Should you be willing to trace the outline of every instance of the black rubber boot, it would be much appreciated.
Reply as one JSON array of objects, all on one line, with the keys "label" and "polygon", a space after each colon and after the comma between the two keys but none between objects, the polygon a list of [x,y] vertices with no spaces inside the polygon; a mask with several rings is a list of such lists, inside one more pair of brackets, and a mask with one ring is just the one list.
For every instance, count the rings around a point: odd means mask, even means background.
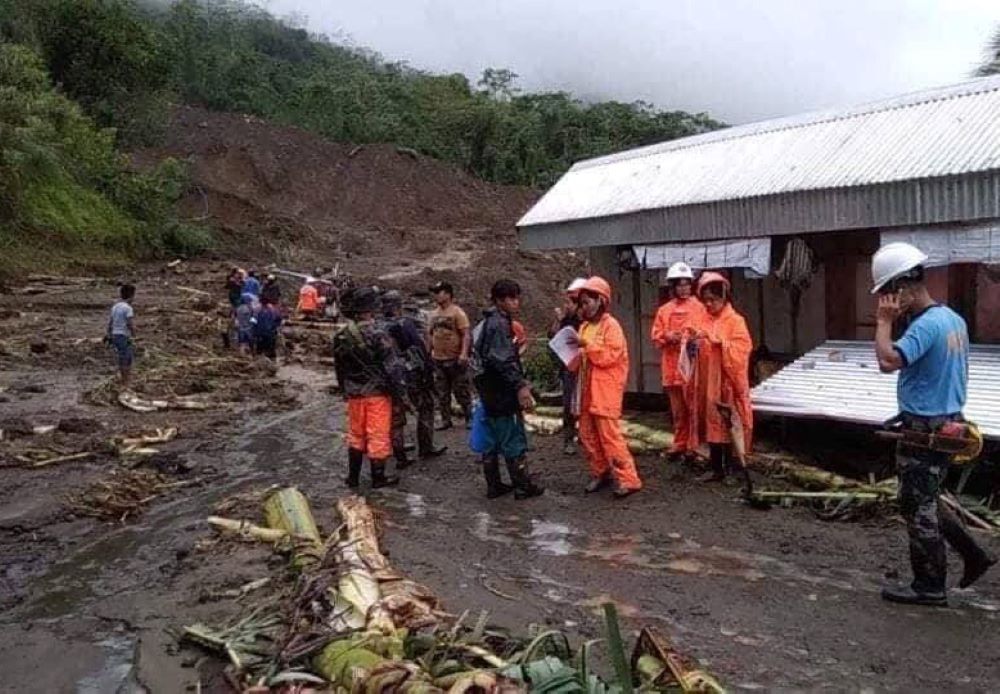
[{"label": "black rubber boot", "polygon": [[419,458],[424,459],[430,459],[439,457],[449,450],[447,446],[441,446],[439,447],[422,448],[419,452]]},{"label": "black rubber boot", "polygon": [[403,446],[393,446],[393,454],[397,464],[396,466],[398,470],[402,470],[412,465],[412,461],[408,457],[405,445]]},{"label": "black rubber boot", "polygon": [[522,457],[515,460],[506,460],[509,475],[514,488],[514,493],[515,499],[525,499],[535,497],[543,494],[545,489],[533,483],[528,472],[526,459]]},{"label": "black rubber boot", "polygon": [[961,555],[964,565],[964,572],[958,586],[963,589],[969,587],[976,581],[990,568],[997,563],[997,559],[989,554],[968,531],[965,526],[958,518],[955,512],[938,499],[938,515],[941,532],[946,541]]},{"label": "black rubber boot", "polygon": [[727,444],[709,444],[710,450],[710,459],[711,471],[698,479],[699,482],[715,482],[724,480],[726,476],[726,458]]},{"label": "black rubber boot", "polygon": [[595,493],[603,489],[611,484],[611,479],[609,475],[605,475],[597,478],[591,478],[584,491],[588,494]]},{"label": "black rubber boot", "polygon": [[349,447],[348,454],[348,474],[345,480],[345,484],[351,488],[358,488],[360,481],[360,474],[363,463],[363,452]]},{"label": "black rubber boot", "polygon": [[385,469],[385,461],[370,461],[372,484],[372,489],[377,489],[389,486],[393,486],[398,484],[400,480],[398,476],[392,475],[387,475]]},{"label": "black rubber boot", "polygon": [[486,495],[488,499],[494,499],[510,493],[515,488],[502,482],[499,465],[499,459],[495,456],[484,456],[482,461],[484,477],[487,485],[487,490]]},{"label": "black rubber boot", "polygon": [[883,588],[881,594],[882,598],[887,601],[904,604],[928,606],[946,607],[948,603],[945,592],[919,592],[915,590],[910,586],[894,586]]}]

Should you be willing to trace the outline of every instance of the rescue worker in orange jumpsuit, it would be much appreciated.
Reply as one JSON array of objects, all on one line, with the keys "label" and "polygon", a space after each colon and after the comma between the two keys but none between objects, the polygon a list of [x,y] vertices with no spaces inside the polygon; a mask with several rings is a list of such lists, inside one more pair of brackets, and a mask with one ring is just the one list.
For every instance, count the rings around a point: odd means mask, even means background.
[{"label": "rescue worker in orange jumpsuit", "polygon": [[745,460],[734,460],[732,432],[742,432],[742,446],[737,446],[737,452],[749,453],[752,441],[753,418],[750,398],[749,363],[753,345],[746,321],[731,305],[731,283],[718,272],[705,272],[700,277],[697,286],[698,295],[706,309],[706,314],[697,332],[699,340],[697,382],[699,434],[709,445],[712,470],[700,481],[722,481],[730,470],[737,471],[742,475],[748,492],[750,482]]},{"label": "rescue worker in orange jumpsuit", "polygon": [[663,387],[668,395],[674,432],[673,445],[667,453],[671,459],[693,455],[699,444],[695,425],[696,399],[695,379],[691,372],[683,373],[679,368],[682,347],[688,352],[685,356],[697,358],[697,343],[692,338],[706,317],[705,307],[693,294],[693,271],[686,263],[678,262],[670,267],[667,274],[667,282],[674,296],[658,310],[653,323],[651,334],[652,341],[662,351],[661,366]]},{"label": "rescue worker in orange jumpsuit", "polygon": [[413,410],[407,395],[404,369],[388,334],[375,318],[379,303],[377,291],[371,287],[361,287],[350,291],[344,298],[343,307],[350,319],[334,337],[333,350],[338,383],[347,401],[348,427],[347,437],[349,469],[346,484],[352,488],[358,487],[364,456],[368,457],[371,470],[372,489],[397,484],[400,478],[386,475],[385,464],[391,453],[392,401],[394,397],[403,402],[408,412]]},{"label": "rescue worker in orange jumpsuit", "polygon": [[578,372],[579,438],[590,468],[591,481],[586,488],[587,493],[597,492],[614,480],[616,498],[624,498],[640,490],[642,486],[634,461],[621,430],[620,421],[629,365],[629,359],[625,335],[619,322],[610,314],[611,288],[606,280],[596,276],[588,279],[579,295],[583,322],[577,339],[582,355],[571,364],[571,369]]},{"label": "rescue worker in orange jumpsuit", "polygon": [[312,277],[308,277],[300,289],[297,308],[297,312],[306,320],[311,320],[319,317],[319,312],[320,300],[318,291],[315,285],[315,281]]}]

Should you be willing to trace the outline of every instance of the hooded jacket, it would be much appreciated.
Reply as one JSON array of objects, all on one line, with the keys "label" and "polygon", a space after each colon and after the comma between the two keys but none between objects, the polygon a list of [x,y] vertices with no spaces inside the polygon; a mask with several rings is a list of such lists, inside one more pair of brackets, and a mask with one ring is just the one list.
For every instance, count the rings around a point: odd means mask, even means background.
[{"label": "hooded jacket", "polygon": [[473,331],[472,365],[474,383],[488,417],[510,416],[521,412],[517,392],[527,384],[517,347],[514,342],[511,319],[496,307],[484,311],[484,319]]},{"label": "hooded jacket", "polygon": [[582,349],[582,359],[570,366],[578,369],[580,381],[580,412],[600,417],[621,418],[623,401],[629,369],[629,357],[626,339],[620,323],[605,311],[596,321],[584,321],[580,333],[586,344]]}]

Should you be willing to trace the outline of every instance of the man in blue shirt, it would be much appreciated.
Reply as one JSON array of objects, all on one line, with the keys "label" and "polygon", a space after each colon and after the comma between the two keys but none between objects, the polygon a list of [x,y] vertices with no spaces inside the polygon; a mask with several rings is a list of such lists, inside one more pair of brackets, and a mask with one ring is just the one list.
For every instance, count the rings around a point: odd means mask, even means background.
[{"label": "man in blue shirt", "polygon": [[[874,292],[878,294],[876,354],[882,373],[899,372],[897,396],[903,428],[931,434],[950,421],[960,420],[965,403],[968,374],[968,334],[965,321],[947,306],[937,304],[931,297],[924,282],[924,266],[928,256],[907,243],[891,243],[878,250],[872,261]],[[983,550],[949,508],[939,502],[939,493],[950,463],[950,454],[899,442],[896,453],[900,509],[908,528],[913,582],[908,586],[887,587],[881,592],[885,600],[910,604],[946,606],[946,578],[947,564],[945,539],[964,559],[964,574],[958,585],[965,589],[984,574],[997,561]],[[892,340],[894,322],[903,315],[910,320],[901,338]]]}]

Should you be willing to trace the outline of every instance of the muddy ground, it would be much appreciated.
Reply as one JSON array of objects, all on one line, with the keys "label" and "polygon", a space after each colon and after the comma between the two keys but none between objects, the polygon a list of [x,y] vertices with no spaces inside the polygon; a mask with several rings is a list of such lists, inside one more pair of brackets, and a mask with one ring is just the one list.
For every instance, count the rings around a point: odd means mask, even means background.
[{"label": "muddy ground", "polygon": [[[0,420],[6,423],[0,470],[0,690],[24,692],[169,692],[225,690],[203,653],[178,645],[173,633],[193,621],[219,623],[246,609],[256,598],[225,593],[258,578],[280,575],[284,560],[263,547],[216,539],[203,522],[213,512],[256,519],[260,491],[273,484],[295,484],[308,494],[322,526],[333,529],[333,502],[343,491],[342,401],[330,393],[331,371],[309,355],[290,360],[273,375],[265,369],[219,370],[213,303],[177,285],[212,291],[217,268],[205,264],[180,274],[152,269],[136,303],[143,370],[168,374],[139,385],[200,396],[215,405],[206,411],[130,413],[105,398],[113,360],[99,341],[114,288],[103,280],[0,296]],[[599,605],[614,599],[630,628],[655,624],[735,690],[996,691],[1000,668],[996,637],[1000,604],[1000,572],[995,572],[970,591],[953,591],[949,610],[910,609],[881,603],[877,591],[885,576],[908,573],[904,530],[898,518],[882,516],[860,523],[822,523],[805,509],[757,511],[738,504],[734,488],[696,486],[694,472],[651,455],[639,458],[647,489],[624,501],[582,495],[585,471],[579,458],[562,456],[557,438],[534,438],[533,468],[548,491],[542,499],[485,501],[481,478],[463,443],[464,430],[443,435],[450,454],[408,470],[399,489],[369,494],[388,516],[387,548],[395,565],[440,594],[451,611],[489,609],[497,623],[519,629],[541,621],[565,630],[578,640],[601,635]],[[165,485],[122,521],[89,518],[67,501],[117,469],[156,470]],[[122,458],[104,445],[111,436],[176,425],[180,435],[147,459]],[[87,449],[94,457],[28,468],[32,448],[65,454]],[[29,427],[62,422],[66,431],[30,434]],[[176,357],[201,364],[183,372]]]}]

